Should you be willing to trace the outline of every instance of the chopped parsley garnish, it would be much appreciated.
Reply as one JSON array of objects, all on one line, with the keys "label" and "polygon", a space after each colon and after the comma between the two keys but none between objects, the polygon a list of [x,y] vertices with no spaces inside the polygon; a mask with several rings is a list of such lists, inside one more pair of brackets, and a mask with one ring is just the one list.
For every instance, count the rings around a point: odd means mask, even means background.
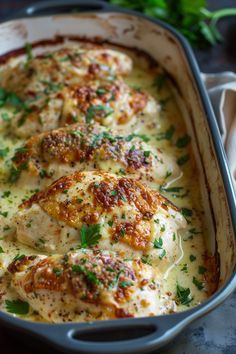
[{"label": "chopped parsley garnish", "polygon": [[195,286],[196,286],[198,290],[202,290],[204,287],[203,282],[199,281],[196,277],[193,277],[192,281]]},{"label": "chopped parsley garnish", "polygon": [[61,275],[63,271],[64,270],[57,268],[53,268],[53,272],[57,277],[60,276],[61,276]]},{"label": "chopped parsley garnish", "polygon": [[9,148],[7,147],[5,148],[0,149],[0,158],[2,158],[6,157],[9,151]]},{"label": "chopped parsley garnish", "polygon": [[154,242],[154,248],[156,248],[161,249],[163,245],[163,241],[161,237],[158,238],[160,239],[155,239]]},{"label": "chopped parsley garnish", "polygon": [[126,173],[124,169],[122,167],[119,171],[120,174],[122,175],[126,175]]},{"label": "chopped parsley garnish", "polygon": [[164,86],[166,82],[167,78],[166,74],[162,73],[160,74],[154,79],[153,86],[155,86],[157,88],[158,92],[160,92]]},{"label": "chopped parsley garnish", "polygon": [[133,133],[129,135],[124,139],[129,142],[130,141],[134,138],[137,137],[141,139],[145,142],[149,142],[150,140],[150,139],[147,135],[143,134],[139,134]]},{"label": "chopped parsley garnish", "polygon": [[183,207],[182,209],[181,207],[181,212],[184,217],[191,217],[192,215],[192,210],[188,208]]},{"label": "chopped parsley garnish", "polygon": [[12,183],[16,182],[19,178],[22,171],[27,169],[28,165],[28,161],[27,161],[23,163],[18,166],[17,168],[13,166],[11,167],[9,176],[8,180],[11,184]]},{"label": "chopped parsley garnish", "polygon": [[135,284],[131,281],[122,281],[120,282],[119,283],[119,287],[122,288],[126,288],[126,287],[134,285]]},{"label": "chopped parsley garnish", "polygon": [[6,122],[9,122],[10,120],[9,114],[7,112],[3,112],[1,115],[2,120]]},{"label": "chopped parsley garnish", "polygon": [[150,256],[148,255],[144,255],[141,257],[141,261],[145,264],[152,265],[150,258]]},{"label": "chopped parsley garnish", "polygon": [[32,45],[30,43],[26,43],[25,48],[26,53],[27,57],[27,61],[31,60],[33,58],[32,49]]},{"label": "chopped parsley garnish", "polygon": [[176,233],[174,231],[172,236],[173,240],[174,242],[176,239]]},{"label": "chopped parsley garnish", "polygon": [[191,292],[189,288],[185,288],[178,284],[177,285],[176,289],[177,301],[179,302],[183,305],[188,305],[193,299]]},{"label": "chopped parsley garnish", "polygon": [[108,223],[109,226],[112,227],[114,222],[112,221],[114,220],[109,220]]},{"label": "chopped parsley garnish", "polygon": [[171,140],[175,131],[175,127],[172,125],[164,132],[162,132],[157,135],[157,139],[158,141],[165,140]]},{"label": "chopped parsley garnish", "polygon": [[164,112],[166,109],[167,104],[171,99],[171,97],[165,97],[167,98],[160,99],[159,102],[161,108],[161,112]]},{"label": "chopped parsley garnish", "polygon": [[196,256],[195,256],[191,254],[189,257],[190,261],[193,262],[196,260]]},{"label": "chopped parsley garnish", "polygon": [[2,247],[0,245],[0,253],[5,253]]},{"label": "chopped parsley garnish", "polygon": [[204,274],[207,270],[208,269],[203,266],[199,266],[198,269],[198,273],[200,274]]},{"label": "chopped parsley garnish", "polygon": [[80,205],[83,201],[83,199],[81,198],[77,198],[77,201]]},{"label": "chopped parsley garnish", "polygon": [[46,95],[47,94],[48,94],[52,92],[56,92],[62,89],[63,88],[63,84],[61,83],[55,83],[48,81],[42,81],[42,83],[47,85],[47,86],[44,91]]},{"label": "chopped parsley garnish", "polygon": [[194,228],[192,228],[188,230],[190,234],[197,235],[197,234],[201,234],[203,232],[199,231],[198,231]]},{"label": "chopped parsley garnish", "polygon": [[115,190],[113,190],[110,192],[111,196],[117,196],[118,192]]},{"label": "chopped parsley garnish", "polygon": [[144,151],[144,155],[147,159],[149,157],[151,152],[149,151]]},{"label": "chopped parsley garnish", "polygon": [[19,255],[21,254],[17,254],[13,259],[13,261],[15,261],[23,259],[25,256],[24,254]]},{"label": "chopped parsley garnish", "polygon": [[0,211],[0,215],[1,215],[6,218],[8,216],[8,212],[7,211],[5,212]]},{"label": "chopped parsley garnish", "polygon": [[4,199],[9,197],[11,195],[11,191],[4,191],[1,197],[2,198]]},{"label": "chopped parsley garnish", "polygon": [[99,224],[95,224],[93,225],[83,225],[80,230],[81,246],[83,248],[91,247],[92,246],[96,245],[101,237],[100,230],[101,229],[101,225]]},{"label": "chopped parsley garnish", "polygon": [[159,255],[159,259],[162,260],[166,255],[166,251],[167,250],[163,249],[161,254]]},{"label": "chopped parsley garnish", "polygon": [[114,268],[113,270],[112,268],[108,266],[107,268],[106,266],[106,270],[110,272],[114,272]]},{"label": "chopped parsley garnish", "polygon": [[98,94],[100,96],[106,94],[108,92],[107,89],[103,88],[104,87],[100,87],[96,90],[96,94]]},{"label": "chopped parsley garnish", "polygon": [[162,225],[160,229],[161,232],[164,232],[165,230],[165,225]]},{"label": "chopped parsley garnish", "polygon": [[24,315],[28,314],[29,310],[29,304],[26,302],[22,301],[18,299],[19,300],[12,300],[14,301],[6,300],[5,299],[6,310],[10,313],[12,313],[20,315]]},{"label": "chopped parsley garnish", "polygon": [[189,162],[190,157],[187,153],[186,155],[184,155],[178,158],[177,160],[177,164],[180,166],[184,165],[188,160]]},{"label": "chopped parsley garnish", "polygon": [[186,263],[184,264],[183,265],[181,269],[182,272],[187,273],[188,273],[188,267]]},{"label": "chopped parsley garnish", "polygon": [[191,137],[190,136],[186,134],[187,135],[185,135],[182,137],[178,138],[177,143],[176,141],[176,146],[179,148],[183,148],[187,146],[190,142],[191,141]]},{"label": "chopped parsley garnish", "polygon": [[24,147],[20,147],[15,149],[15,153],[26,153],[28,150],[28,148],[23,146]]},{"label": "chopped parsley garnish", "polygon": [[99,134],[96,134],[94,135],[92,140],[90,144],[90,146],[94,148],[98,146],[97,145],[101,143],[103,139],[104,141],[105,139],[112,143],[116,141],[116,138],[115,138],[107,132],[103,132]]},{"label": "chopped parsley garnish", "polygon": [[100,282],[98,278],[97,278],[95,273],[86,269],[85,267],[78,265],[72,265],[72,272],[76,273],[80,273],[84,274],[85,277],[87,281],[93,284],[97,284],[96,285],[100,284]]},{"label": "chopped parsley garnish", "polygon": [[95,117],[97,112],[101,112],[104,113],[103,115],[105,118],[114,112],[115,111],[111,108],[107,106],[99,105],[93,105],[95,106],[90,106],[87,111],[86,116],[86,122],[89,123],[91,122],[94,117]]}]

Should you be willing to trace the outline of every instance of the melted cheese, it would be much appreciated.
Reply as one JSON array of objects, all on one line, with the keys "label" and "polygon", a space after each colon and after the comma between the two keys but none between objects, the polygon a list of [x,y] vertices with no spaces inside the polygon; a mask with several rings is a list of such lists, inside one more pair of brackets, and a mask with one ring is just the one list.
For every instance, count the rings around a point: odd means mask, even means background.
[{"label": "melted cheese", "polygon": [[[15,274],[13,279],[7,268],[16,255],[38,255],[43,258],[51,253],[63,253],[79,245],[78,229],[82,226],[80,221],[75,225],[67,225],[67,231],[63,233],[58,246],[52,237],[54,231],[48,233],[48,228],[51,218],[55,218],[55,203],[50,210],[50,203],[42,205],[34,204],[29,213],[18,212],[18,206],[37,191],[63,175],[77,171],[100,169],[120,178],[125,177],[137,179],[150,188],[160,192],[182,210],[183,216],[178,212],[181,228],[176,228],[172,221],[168,221],[167,214],[155,211],[155,221],[151,225],[151,235],[148,252],[133,250],[129,243],[122,242],[111,246],[108,231],[110,227],[108,222],[114,213],[118,214],[121,222],[124,215],[135,219],[137,211],[127,203],[122,204],[122,208],[115,207],[111,212],[101,214],[98,223],[102,225],[103,235],[98,246],[106,252],[114,251],[120,253],[119,257],[128,259],[131,269],[138,258],[143,267],[139,274],[158,272],[155,282],[160,284],[156,293],[144,288],[145,298],[149,299],[146,307],[141,305],[140,286],[135,286],[136,307],[128,301],[123,307],[135,316],[142,316],[180,311],[186,309],[177,293],[177,284],[191,291],[192,300],[187,306],[194,306],[202,302],[210,295],[212,288],[212,270],[207,262],[205,240],[207,236],[204,229],[204,216],[199,183],[196,178],[197,170],[191,146],[181,114],[173,95],[171,84],[160,68],[149,68],[148,63],[132,52],[128,52],[128,56],[111,51],[100,57],[101,49],[73,47],[60,50],[53,55],[47,54],[27,63],[23,61],[14,69],[15,62],[20,60],[12,60],[7,69],[3,67],[0,74],[0,82],[7,92],[14,92],[23,100],[29,102],[32,91],[37,91],[34,103],[30,102],[28,115],[24,116],[20,102],[12,104],[6,103],[0,107],[0,174],[1,181],[0,212],[1,251],[0,256],[0,308],[6,312],[6,300],[21,298],[31,305],[30,313],[24,317],[31,320],[60,322],[72,319],[76,321],[98,319],[114,318],[114,307],[108,314],[103,307],[98,307],[102,314],[98,316],[93,305],[82,303],[71,298],[71,294],[66,294],[66,302],[72,304],[61,317],[56,315],[61,307],[60,293],[50,293],[49,300],[45,294],[48,290],[41,290],[37,299],[26,293],[22,285],[27,269]],[[70,133],[84,122],[90,106],[86,107],[86,111],[81,111],[81,100],[84,96],[77,95],[87,87],[98,93],[98,97],[93,96],[89,103],[99,107],[105,103],[113,113],[105,117],[103,108],[98,113],[96,136],[105,132],[112,137],[117,136],[126,137],[120,153],[116,156],[107,153],[118,143],[109,141],[108,147],[101,144],[94,151],[93,158],[83,161],[74,162],[75,158],[70,149],[65,152],[65,146],[59,151],[59,143],[51,156],[49,148],[53,145],[46,145],[43,159],[38,149],[42,146],[41,135],[36,135],[26,141],[30,136],[43,132],[48,137],[48,130],[75,123],[70,117],[79,117],[76,127],[66,128]],[[25,146],[31,146],[33,151],[30,157],[31,168],[23,162]],[[132,161],[138,162],[146,160],[147,164],[127,168],[126,151]],[[116,96],[113,104],[107,95],[102,101],[100,96],[113,91]],[[134,113],[133,95],[137,95],[136,105],[139,100],[145,99]],[[32,71],[31,76],[24,79],[25,68]],[[84,75],[90,75],[91,85],[83,80]],[[66,194],[61,194],[56,202],[66,200]],[[53,315],[49,316],[48,309],[54,302]],[[101,70],[90,66],[94,60]],[[16,212],[18,221],[13,223],[12,217]],[[74,192],[72,188],[69,192],[70,203]],[[146,222],[142,229],[150,227],[150,223]],[[54,64],[57,68],[57,74],[55,79],[54,74]],[[50,85],[52,79],[56,80],[57,85]],[[126,112],[126,118],[122,120],[122,112]],[[16,230],[20,227],[19,235],[16,239]],[[66,156],[67,160],[62,163],[60,159]],[[134,157],[132,151],[140,151]],[[60,226],[66,227],[60,219]],[[113,78],[117,72],[119,79]],[[116,85],[121,90],[116,93]],[[9,183],[9,172],[11,180],[15,183]],[[155,239],[159,242],[153,247]],[[73,55],[79,52],[79,58]],[[133,59],[133,68],[129,57]],[[68,229],[71,236],[68,241]],[[162,257],[163,251],[168,255]],[[85,185],[81,183],[81,191]],[[140,160],[141,155],[146,159]]]}]

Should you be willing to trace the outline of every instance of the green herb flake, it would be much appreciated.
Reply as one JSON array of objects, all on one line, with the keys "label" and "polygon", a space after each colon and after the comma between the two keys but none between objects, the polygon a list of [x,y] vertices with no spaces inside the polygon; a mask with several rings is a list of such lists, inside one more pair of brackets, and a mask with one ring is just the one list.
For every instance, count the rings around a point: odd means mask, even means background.
[{"label": "green herb flake", "polygon": [[182,137],[178,138],[177,143],[176,141],[176,146],[181,149],[182,148],[186,147],[190,142],[191,140],[190,136],[186,134],[187,135],[185,135]]},{"label": "green herb flake", "polygon": [[1,148],[0,151],[0,158],[2,158],[6,157],[9,151],[9,148],[7,147],[5,148]]},{"label": "green herb flake", "polygon": [[83,248],[91,247],[96,245],[97,243],[98,245],[99,240],[101,237],[100,231],[101,229],[101,225],[99,224],[95,224],[93,225],[83,225],[80,230],[81,246]]},{"label": "green herb flake", "polygon": [[196,277],[193,277],[192,281],[195,286],[196,286],[198,290],[202,290],[204,287],[203,282],[199,281]]},{"label": "green herb flake", "polygon": [[13,261],[21,260],[26,256],[23,254],[20,255],[19,252],[13,259]]},{"label": "green herb flake", "polygon": [[144,155],[147,159],[150,155],[152,153],[149,151],[144,151]]},{"label": "green herb flake", "polygon": [[27,61],[31,60],[33,57],[32,49],[32,45],[30,43],[26,43],[25,45],[25,49],[27,57]]},{"label": "green herb flake", "polygon": [[134,138],[137,137],[141,139],[145,142],[149,142],[150,140],[150,139],[147,135],[143,134],[139,134],[133,133],[129,135],[128,135],[125,140],[129,142],[130,141]]},{"label": "green herb flake", "polygon": [[118,192],[116,190],[112,190],[110,193],[111,196],[117,196]]},{"label": "green herb flake", "polygon": [[180,166],[184,165],[185,163],[189,161],[190,157],[187,153],[186,155],[184,155],[178,158],[177,160],[177,164]]},{"label": "green herb flake", "polygon": [[163,249],[161,254],[159,255],[159,259],[162,260],[166,255],[166,250]]},{"label": "green herb flake", "polygon": [[53,273],[58,277],[62,275],[63,271],[62,269],[57,268],[53,268]]},{"label": "green herb flake", "polygon": [[177,302],[183,305],[188,305],[193,299],[191,292],[189,288],[185,288],[178,284],[177,283],[176,292],[177,298]]},{"label": "green herb flake", "polygon": [[195,256],[191,254],[189,257],[190,261],[193,262],[196,260],[196,256]]},{"label": "green herb flake", "polygon": [[86,269],[85,267],[78,265],[72,265],[72,272],[77,273],[85,274],[84,275],[87,281],[93,284],[98,285],[100,284],[100,282],[98,278],[97,278],[95,273]]},{"label": "green herb flake", "polygon": [[1,115],[2,120],[6,122],[9,122],[10,120],[9,114],[7,112],[3,112]]},{"label": "green herb flake", "polygon": [[162,132],[157,135],[157,140],[159,141],[163,140],[167,140],[170,141],[172,139],[173,135],[175,132],[175,128],[172,124],[165,132]]},{"label": "green herb flake", "polygon": [[121,288],[125,288],[133,285],[135,284],[131,281],[123,281],[118,283],[120,284],[118,286]]},{"label": "green herb flake", "polygon": [[155,239],[154,242],[154,248],[161,249],[163,245],[163,241],[161,237],[158,238],[160,239]]},{"label": "green herb flake", "polygon": [[108,223],[109,226],[112,227],[114,222],[112,221],[114,220],[109,220]]},{"label": "green herb flake", "polygon": [[145,264],[152,265],[152,263],[149,255],[144,255],[141,257],[141,261]]},{"label": "green herb flake", "polygon": [[166,82],[167,78],[166,74],[164,73],[159,74],[155,79],[154,78],[153,86],[156,87],[158,92],[160,92],[164,86]]},{"label": "green herb flake", "polygon": [[102,113],[104,118],[105,118],[114,112],[115,111],[111,108],[107,106],[99,105],[93,105],[95,106],[90,106],[87,111],[86,116],[86,121],[87,123],[91,123],[92,119],[95,117],[97,112]]},{"label": "green herb flake", "polygon": [[19,300],[15,300],[11,301],[9,300],[5,300],[5,303],[7,312],[20,315],[24,315],[28,314],[29,310],[29,304],[26,302]]},{"label": "green herb flake", "polygon": [[2,247],[0,245],[0,253],[5,253]]},{"label": "green herb flake", "polygon": [[188,268],[187,264],[183,264],[183,265],[181,269],[182,272],[187,273],[188,273]]},{"label": "green herb flake", "polygon": [[192,215],[192,210],[188,208],[183,207],[182,209],[181,207],[181,212],[184,217],[191,217]]},{"label": "green herb flake", "polygon": [[208,269],[203,266],[199,266],[198,269],[198,273],[202,275],[203,274],[207,271],[207,270]]},{"label": "green herb flake", "polygon": [[0,215],[2,215],[5,219],[8,215],[8,212],[6,211],[4,212],[0,211]]}]

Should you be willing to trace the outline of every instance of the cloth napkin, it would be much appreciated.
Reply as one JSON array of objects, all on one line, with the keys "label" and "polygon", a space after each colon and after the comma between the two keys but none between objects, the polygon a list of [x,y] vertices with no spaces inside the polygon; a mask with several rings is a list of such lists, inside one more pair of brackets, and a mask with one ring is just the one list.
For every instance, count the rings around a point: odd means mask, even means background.
[{"label": "cloth napkin", "polygon": [[236,74],[232,72],[224,72],[217,74],[201,74],[204,81],[213,107],[220,131],[222,139],[228,160],[229,165],[235,190],[236,192]]}]

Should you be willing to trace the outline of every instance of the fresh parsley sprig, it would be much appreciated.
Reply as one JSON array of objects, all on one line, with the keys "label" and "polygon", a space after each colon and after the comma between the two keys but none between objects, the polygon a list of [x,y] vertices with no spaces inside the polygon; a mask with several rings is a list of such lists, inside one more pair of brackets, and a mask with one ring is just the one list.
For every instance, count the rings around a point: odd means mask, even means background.
[{"label": "fresh parsley sprig", "polygon": [[142,12],[145,14],[167,22],[180,31],[190,42],[194,46],[200,48],[207,45],[215,45],[218,41],[222,41],[222,37],[217,28],[217,22],[223,17],[236,15],[236,8],[221,9],[216,11],[209,11],[206,7],[207,5],[206,0],[197,0],[193,1],[185,0],[138,0],[134,1],[124,0],[111,0],[109,1],[115,5]]}]

